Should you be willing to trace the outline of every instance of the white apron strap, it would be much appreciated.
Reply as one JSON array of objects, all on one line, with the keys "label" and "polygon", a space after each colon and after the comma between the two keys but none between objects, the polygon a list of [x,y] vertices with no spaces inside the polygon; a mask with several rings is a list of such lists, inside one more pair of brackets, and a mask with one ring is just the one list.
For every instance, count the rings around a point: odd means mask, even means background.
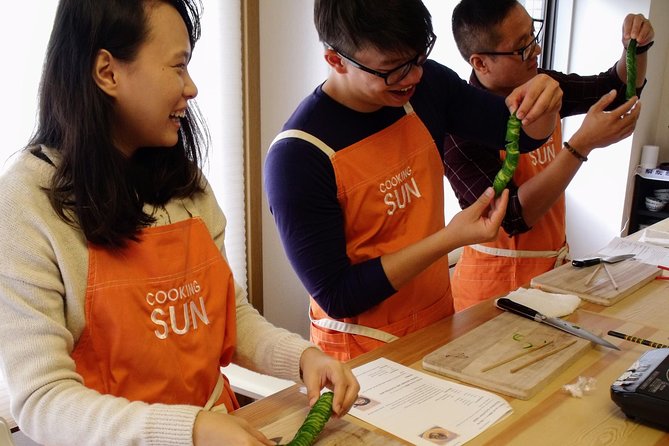
[{"label": "white apron strap", "polygon": [[319,327],[343,333],[365,336],[376,340],[388,343],[398,339],[398,337],[396,336],[381,330],[356,324],[348,323],[331,319],[324,318],[320,319],[313,319],[311,309],[309,311],[309,315],[311,323]]},{"label": "white apron strap", "polygon": [[470,245],[470,248],[475,250],[490,255],[502,257],[521,258],[549,258],[556,257],[555,267],[562,265],[568,254],[568,245],[565,245],[557,251],[541,251],[519,250],[514,250],[490,247],[478,244]]},{"label": "white apron strap", "polygon": [[301,139],[310,143],[318,148],[330,158],[334,157],[335,151],[321,140],[314,136],[306,132],[299,130],[292,129],[290,130],[286,130],[278,134],[274,139],[270,145],[270,149],[278,141],[287,138],[294,138]]},{"label": "white apron strap", "polygon": [[213,412],[227,413],[227,407],[223,404],[218,405],[214,406],[215,402],[219,399],[224,389],[225,384],[225,380],[222,374],[219,374],[218,380],[207,402],[202,409]]}]

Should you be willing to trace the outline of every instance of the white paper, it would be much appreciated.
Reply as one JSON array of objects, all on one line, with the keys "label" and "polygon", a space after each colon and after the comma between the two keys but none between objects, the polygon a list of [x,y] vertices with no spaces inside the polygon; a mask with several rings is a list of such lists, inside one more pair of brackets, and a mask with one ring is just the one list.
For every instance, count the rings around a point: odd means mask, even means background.
[{"label": "white paper", "polygon": [[475,437],[504,416],[512,411],[511,406],[502,398],[492,393],[452,382],[417,371],[384,358],[381,358],[353,369],[361,387],[358,400],[349,413],[353,416],[382,429],[413,444],[426,446],[443,445],[455,446],[461,445]]},{"label": "white paper", "polygon": [[649,229],[644,229],[639,239],[639,242],[648,243],[654,245],[661,246],[666,248],[669,247],[669,232],[661,231],[653,229],[647,228]]},{"label": "white paper", "polygon": [[631,253],[635,255],[634,259],[646,264],[655,265],[669,266],[669,251],[665,248],[637,241],[633,241],[616,237],[608,243],[609,244],[597,253],[601,256],[607,256]]}]

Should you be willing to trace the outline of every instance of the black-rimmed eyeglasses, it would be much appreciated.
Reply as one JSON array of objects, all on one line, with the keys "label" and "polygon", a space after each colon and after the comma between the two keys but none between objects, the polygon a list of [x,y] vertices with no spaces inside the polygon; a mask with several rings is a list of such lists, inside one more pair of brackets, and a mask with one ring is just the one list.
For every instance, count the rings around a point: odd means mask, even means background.
[{"label": "black-rimmed eyeglasses", "polygon": [[[484,55],[517,55],[521,56],[521,60],[524,61],[532,57],[533,54],[537,45],[540,44],[541,38],[541,33],[543,29],[544,24],[544,20],[540,19],[532,19],[533,23],[533,38],[530,43],[523,47],[514,51],[500,52],[491,51],[483,52],[477,52],[477,54]],[[538,23],[540,28],[536,32],[537,26]]]},{"label": "black-rimmed eyeglasses", "polygon": [[427,60],[434,46],[436,39],[436,35],[432,34],[424,52],[418,55],[413,59],[395,68],[382,72],[368,67],[360,63],[354,59],[338,50],[331,45],[326,43],[326,45],[337,53],[341,57],[346,60],[355,67],[361,70],[374,75],[383,79],[388,86],[396,84],[402,81],[410,72],[413,66],[422,66]]}]

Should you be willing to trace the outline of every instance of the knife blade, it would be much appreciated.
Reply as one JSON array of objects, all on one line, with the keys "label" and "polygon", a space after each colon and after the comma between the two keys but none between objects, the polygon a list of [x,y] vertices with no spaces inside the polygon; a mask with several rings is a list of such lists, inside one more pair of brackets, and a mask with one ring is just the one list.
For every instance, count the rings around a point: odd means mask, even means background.
[{"label": "knife blade", "polygon": [[507,298],[499,298],[495,300],[495,305],[499,308],[541,323],[544,323],[571,334],[612,349],[620,350],[618,347],[602,338],[576,325],[558,318],[548,317],[533,309],[524,305],[518,303]]},{"label": "knife blade", "polygon": [[575,267],[585,267],[594,265],[598,264],[602,262],[607,263],[616,263],[627,259],[634,258],[636,254],[623,254],[619,255],[600,257],[596,257],[581,259],[576,259],[572,260],[572,265]]}]

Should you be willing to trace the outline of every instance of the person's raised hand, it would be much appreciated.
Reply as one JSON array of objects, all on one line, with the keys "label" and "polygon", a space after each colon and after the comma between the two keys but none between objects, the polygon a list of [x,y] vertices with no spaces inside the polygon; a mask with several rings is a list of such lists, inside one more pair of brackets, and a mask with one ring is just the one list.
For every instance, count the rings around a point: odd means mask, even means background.
[{"label": "person's raised hand", "polygon": [[625,18],[622,27],[622,42],[625,49],[629,43],[630,39],[635,39],[638,46],[643,46],[648,44],[654,40],[654,30],[650,21],[641,14],[628,14]]},{"label": "person's raised hand", "polygon": [[[523,84],[515,88],[506,98],[506,104],[512,114],[515,112],[517,117],[522,121],[523,126],[531,124],[540,118],[550,114],[549,122],[554,123],[562,103],[562,91],[558,82],[545,74],[538,74]],[[538,139],[546,135],[529,135]]]},{"label": "person's raised hand", "polygon": [[634,130],[640,114],[641,104],[635,96],[611,111],[605,111],[606,107],[616,98],[616,91],[612,90],[591,106],[580,127],[568,141],[574,147],[582,154],[586,156],[595,148],[605,147],[621,140],[631,135]]}]

